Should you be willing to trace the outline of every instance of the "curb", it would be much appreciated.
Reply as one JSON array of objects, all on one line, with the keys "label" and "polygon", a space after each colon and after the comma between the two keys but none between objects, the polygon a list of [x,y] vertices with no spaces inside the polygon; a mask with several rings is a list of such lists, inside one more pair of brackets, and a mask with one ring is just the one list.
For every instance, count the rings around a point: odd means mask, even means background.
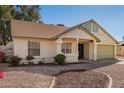
[{"label": "curb", "polygon": [[54,76],[51,84],[49,87],[49,88],[53,88],[53,87],[55,83],[55,78]]},{"label": "curb", "polygon": [[105,75],[109,78],[109,84],[107,88],[112,88],[112,82],[113,82],[111,77],[109,76],[111,75],[106,74],[108,73],[98,71],[94,71],[100,73],[101,73]]},{"label": "curb", "polygon": [[107,74],[102,72],[104,74],[109,78],[109,84],[107,88],[112,88],[112,82],[113,82],[111,77]]}]

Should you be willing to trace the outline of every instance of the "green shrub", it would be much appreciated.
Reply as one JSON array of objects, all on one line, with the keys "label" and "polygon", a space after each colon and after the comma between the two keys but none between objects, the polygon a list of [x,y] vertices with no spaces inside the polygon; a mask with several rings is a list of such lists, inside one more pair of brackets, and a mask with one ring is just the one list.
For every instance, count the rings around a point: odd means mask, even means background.
[{"label": "green shrub", "polygon": [[59,54],[54,57],[55,62],[61,65],[65,64],[65,57],[66,59],[65,55],[61,54]]},{"label": "green shrub", "polygon": [[17,56],[12,56],[11,58],[11,62],[12,66],[16,66],[19,65],[20,61],[23,59]]},{"label": "green shrub", "polygon": [[30,61],[34,59],[34,57],[29,55],[26,57],[26,60]]}]

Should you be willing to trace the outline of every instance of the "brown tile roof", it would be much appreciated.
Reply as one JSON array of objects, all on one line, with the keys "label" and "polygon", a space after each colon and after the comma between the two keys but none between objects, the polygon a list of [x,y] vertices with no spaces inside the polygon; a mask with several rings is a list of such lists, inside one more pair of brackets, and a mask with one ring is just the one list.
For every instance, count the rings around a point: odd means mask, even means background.
[{"label": "brown tile roof", "polygon": [[70,28],[62,26],[55,25],[51,25],[47,24],[36,23],[25,21],[15,20],[11,20],[11,28],[12,38],[13,36],[16,37],[23,37],[38,38],[51,39],[55,39],[59,36],[67,32],[79,27],[81,28],[87,33],[92,36],[95,40],[99,42],[100,40],[94,35],[84,28],[79,26],[81,25],[81,24],[70,27]]},{"label": "brown tile roof", "polygon": [[19,37],[25,37],[38,38],[42,38],[49,39],[54,37],[58,35],[64,31],[64,30],[68,28],[64,26],[52,25],[37,23],[30,22],[26,21],[15,20],[11,20],[11,30],[12,36]]}]

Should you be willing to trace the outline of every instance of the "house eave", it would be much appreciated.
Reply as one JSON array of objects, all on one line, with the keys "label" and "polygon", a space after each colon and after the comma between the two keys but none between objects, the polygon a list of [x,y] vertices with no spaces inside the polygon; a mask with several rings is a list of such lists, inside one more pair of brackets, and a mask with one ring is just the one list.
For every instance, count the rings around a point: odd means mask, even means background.
[{"label": "house eave", "polygon": [[77,25],[65,30],[64,32],[50,39],[57,39],[62,35],[72,30],[77,29],[75,28],[82,29],[83,30],[96,40],[98,42],[102,41],[99,39],[91,33],[86,29],[85,28],[81,26],[81,24],[80,24],[78,25]]}]

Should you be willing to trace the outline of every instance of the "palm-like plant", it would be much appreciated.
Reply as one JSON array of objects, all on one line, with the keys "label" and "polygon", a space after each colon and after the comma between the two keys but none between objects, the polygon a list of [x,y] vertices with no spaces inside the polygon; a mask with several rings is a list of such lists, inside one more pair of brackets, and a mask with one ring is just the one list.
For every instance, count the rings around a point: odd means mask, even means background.
[{"label": "palm-like plant", "polygon": [[1,36],[0,41],[1,46],[2,45],[6,45],[8,42],[10,38],[10,29],[7,27],[11,27],[9,25],[9,23],[12,18],[11,14],[12,12],[12,6],[0,6],[0,38]]}]

